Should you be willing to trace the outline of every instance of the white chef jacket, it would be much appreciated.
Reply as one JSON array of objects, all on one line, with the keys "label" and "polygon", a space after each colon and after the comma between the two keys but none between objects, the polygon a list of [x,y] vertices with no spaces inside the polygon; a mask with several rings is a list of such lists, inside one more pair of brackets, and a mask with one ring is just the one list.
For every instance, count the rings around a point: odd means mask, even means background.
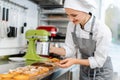
[{"label": "white chef jacket", "polygon": [[[88,57],[89,62],[90,64],[90,68],[98,68],[96,67],[101,68],[103,66],[107,58],[109,51],[109,47],[111,43],[112,38],[110,29],[103,23],[99,22],[101,21],[95,20],[95,23],[93,27],[93,37],[92,39],[96,41],[96,49],[94,53],[94,56]],[[66,38],[65,41],[65,45],[63,46],[66,52],[66,55],[64,56],[69,57],[74,56],[77,51],[75,47],[75,45],[73,41],[71,32],[75,31],[74,30],[74,28],[75,24],[73,22],[69,22],[67,28]],[[89,32],[91,31],[91,27],[93,16],[92,16],[90,20],[85,24],[84,29],[81,29],[80,25],[78,24],[76,27],[76,36],[80,38],[90,39],[89,38]]]}]

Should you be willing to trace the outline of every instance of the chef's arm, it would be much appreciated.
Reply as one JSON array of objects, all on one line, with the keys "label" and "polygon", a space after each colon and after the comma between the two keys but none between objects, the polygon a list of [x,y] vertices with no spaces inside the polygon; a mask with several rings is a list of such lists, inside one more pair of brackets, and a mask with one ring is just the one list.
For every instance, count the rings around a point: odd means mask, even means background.
[{"label": "chef's arm", "polygon": [[52,47],[50,47],[50,53],[59,54],[57,55],[65,56],[66,53],[64,48]]},{"label": "chef's arm", "polygon": [[81,59],[71,58],[67,58],[65,59],[60,61],[60,63],[57,63],[59,67],[63,68],[67,68],[75,64],[87,66],[90,66],[88,59]]},{"label": "chef's arm", "polygon": [[90,66],[89,61],[88,59],[77,59],[75,62],[75,64],[78,64],[86,66]]}]

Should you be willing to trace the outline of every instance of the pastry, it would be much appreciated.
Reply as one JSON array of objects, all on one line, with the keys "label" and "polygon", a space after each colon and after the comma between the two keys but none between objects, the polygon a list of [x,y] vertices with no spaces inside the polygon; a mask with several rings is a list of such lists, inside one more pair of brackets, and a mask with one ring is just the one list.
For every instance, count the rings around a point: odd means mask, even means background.
[{"label": "pastry", "polygon": [[37,69],[32,69],[29,71],[22,72],[25,74],[29,76],[30,77],[37,76],[39,72]]},{"label": "pastry", "polygon": [[39,74],[43,74],[48,72],[50,70],[46,67],[39,67],[38,70],[39,70]]},{"label": "pastry", "polygon": [[9,74],[13,74],[14,76],[22,73],[24,71],[20,70],[15,70],[17,69],[13,70],[9,70],[8,74],[9,72]]},{"label": "pastry", "polygon": [[4,79],[8,80],[13,78],[13,75],[11,74],[0,74],[0,78],[3,80]]},{"label": "pastry", "polygon": [[28,75],[16,75],[14,78],[14,80],[30,80]]},{"label": "pastry", "polygon": [[12,78],[14,76],[11,74],[0,74],[0,77],[5,78]]},{"label": "pastry", "polygon": [[60,59],[55,58],[53,58],[49,60],[51,61],[49,62],[57,63],[55,62],[60,62]]},{"label": "pastry", "polygon": [[38,63],[33,63],[32,66],[36,66],[37,68],[42,67],[46,67],[50,70],[53,70],[54,69],[54,65],[52,64],[47,63],[43,63],[37,62]]}]

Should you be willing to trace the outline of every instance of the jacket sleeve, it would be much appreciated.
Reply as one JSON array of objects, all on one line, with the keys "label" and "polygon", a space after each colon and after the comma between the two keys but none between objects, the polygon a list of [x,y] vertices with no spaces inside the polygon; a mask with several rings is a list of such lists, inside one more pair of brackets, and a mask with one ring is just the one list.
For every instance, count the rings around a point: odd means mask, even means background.
[{"label": "jacket sleeve", "polygon": [[73,32],[74,24],[71,22],[69,22],[67,28],[66,37],[65,41],[65,45],[63,46],[66,52],[65,58],[66,57],[70,57],[74,56],[76,52],[75,45],[73,42],[73,41],[72,37],[71,32]]},{"label": "jacket sleeve", "polygon": [[102,26],[96,25],[99,27],[94,38],[95,38],[96,42],[96,49],[94,53],[94,55],[95,56],[91,57],[88,58],[90,65],[91,68],[96,68],[96,67],[100,68],[103,67],[104,64],[107,58],[109,51],[112,38],[111,33],[111,32],[107,26],[105,25],[100,25]]}]

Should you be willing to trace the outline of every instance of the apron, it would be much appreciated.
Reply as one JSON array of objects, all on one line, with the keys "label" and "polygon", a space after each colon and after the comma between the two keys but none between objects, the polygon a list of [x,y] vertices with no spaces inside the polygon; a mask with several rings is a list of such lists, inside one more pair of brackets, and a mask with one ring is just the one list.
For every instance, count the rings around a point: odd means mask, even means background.
[{"label": "apron", "polygon": [[[112,80],[113,70],[111,60],[109,56],[108,56],[102,68],[99,68],[91,69],[90,66],[85,66],[81,65],[80,68],[80,80]],[[92,40],[93,33],[92,32],[93,27],[95,22],[95,17],[94,15],[91,26],[91,30],[89,34],[89,39],[79,38],[77,37],[75,31],[76,31],[76,26],[75,24],[74,31],[74,32],[72,32],[73,41],[77,49],[79,49],[79,50],[81,54],[81,58],[84,59],[88,59],[88,57],[93,56],[94,56],[94,52],[96,48],[96,41]]]}]

